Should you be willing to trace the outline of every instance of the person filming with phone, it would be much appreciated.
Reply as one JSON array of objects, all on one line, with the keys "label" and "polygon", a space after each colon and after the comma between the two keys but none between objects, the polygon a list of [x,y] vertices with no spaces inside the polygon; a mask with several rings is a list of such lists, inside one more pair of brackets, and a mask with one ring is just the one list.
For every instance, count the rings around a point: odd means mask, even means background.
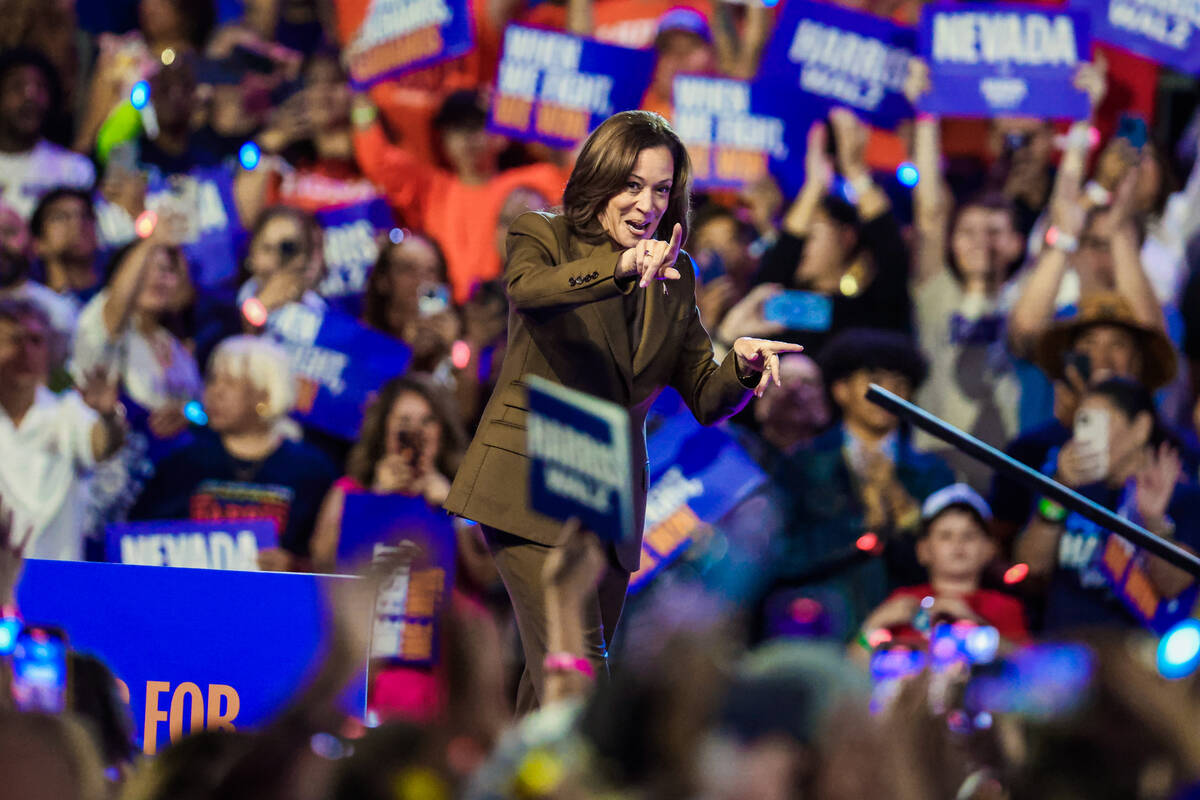
[{"label": "person filming with phone", "polygon": [[[1177,450],[1158,418],[1149,389],[1127,378],[1113,377],[1099,382],[1087,391],[1075,414],[1071,439],[1052,452],[1042,471],[1094,501],[1151,531],[1188,549],[1200,548],[1200,488],[1180,481],[1181,461]],[[1093,624],[1139,625],[1143,622],[1110,589],[1110,582],[1100,568],[1111,534],[1044,496],[1035,505],[1036,510],[1016,542],[1016,557],[1030,566],[1030,577],[1045,582],[1044,631],[1053,633]],[[1192,583],[1188,574],[1147,553],[1137,563],[1148,579],[1148,590],[1155,599],[1172,599]]]}]

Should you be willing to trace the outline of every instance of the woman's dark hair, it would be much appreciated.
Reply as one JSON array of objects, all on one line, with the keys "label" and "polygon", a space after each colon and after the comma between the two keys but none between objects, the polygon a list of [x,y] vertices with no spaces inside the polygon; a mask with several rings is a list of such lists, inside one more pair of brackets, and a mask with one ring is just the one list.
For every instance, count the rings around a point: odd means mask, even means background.
[{"label": "woman's dark hair", "polygon": [[862,234],[863,224],[856,207],[841,197],[831,193],[826,193],[821,199],[820,208],[836,224],[847,227],[853,230],[855,237],[855,243],[845,257],[848,262],[857,257],[865,248],[865,244]]},{"label": "woman's dark hair", "polygon": [[400,242],[389,241],[380,249],[377,259],[368,276],[364,293],[362,318],[364,323],[377,330],[388,332],[387,311],[390,299],[385,290],[390,254],[415,237],[427,243],[435,252],[438,269],[438,278],[443,284],[448,282],[447,262],[444,252],[435,239],[420,233],[408,232]]},{"label": "woman's dark hair", "polygon": [[440,451],[436,454],[435,463],[439,471],[449,479],[454,477],[465,442],[465,435],[453,411],[454,404],[428,381],[415,375],[403,375],[392,379],[382,387],[365,412],[358,440],[351,449],[347,459],[347,474],[364,486],[370,486],[373,481],[375,468],[386,452],[387,418],[398,397],[407,393],[417,394],[426,401],[441,425]]},{"label": "woman's dark hair", "polygon": [[1139,382],[1121,377],[1111,377],[1089,388],[1087,396],[1098,396],[1104,398],[1131,422],[1144,412],[1150,415],[1153,424],[1148,441],[1151,446],[1157,446],[1165,441],[1179,447],[1174,437],[1161,422],[1155,406],[1152,393]]},{"label": "woman's dark hair", "polygon": [[676,222],[682,226],[682,242],[687,240],[690,210],[691,166],[687,150],[668,122],[660,115],[651,111],[637,110],[621,112],[613,115],[593,131],[584,144],[563,193],[563,211],[572,230],[582,238],[596,242],[603,241],[607,235],[602,228],[599,217],[613,197],[623,191],[640,153],[645,149],[664,146],[671,152],[674,164],[673,179],[668,206],[655,234],[660,239],[669,238]]}]

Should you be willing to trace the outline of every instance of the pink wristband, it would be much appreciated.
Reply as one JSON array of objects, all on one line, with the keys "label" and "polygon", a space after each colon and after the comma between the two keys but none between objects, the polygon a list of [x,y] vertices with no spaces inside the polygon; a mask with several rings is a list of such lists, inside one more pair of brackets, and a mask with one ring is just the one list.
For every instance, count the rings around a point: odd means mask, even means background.
[{"label": "pink wristband", "polygon": [[582,674],[590,679],[595,680],[595,669],[588,659],[580,657],[564,652],[553,652],[546,655],[543,664],[544,669],[548,672],[557,672],[574,671]]}]

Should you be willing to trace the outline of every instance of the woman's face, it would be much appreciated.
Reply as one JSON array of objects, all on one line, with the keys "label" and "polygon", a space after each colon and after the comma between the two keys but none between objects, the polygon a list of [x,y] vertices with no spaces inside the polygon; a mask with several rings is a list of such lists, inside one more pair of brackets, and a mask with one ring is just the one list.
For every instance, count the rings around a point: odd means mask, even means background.
[{"label": "woman's face", "polygon": [[302,270],[305,266],[305,233],[298,220],[290,216],[278,216],[269,220],[254,239],[250,247],[247,260],[247,266],[250,273],[262,283],[271,273],[281,269]]},{"label": "woman's face", "polygon": [[434,411],[424,397],[414,392],[409,391],[400,393],[390,409],[385,425],[386,439],[384,451],[385,455],[398,455],[403,448],[402,439],[417,443],[421,450],[417,455],[418,460],[423,457],[430,459],[436,457],[441,445],[441,425]]},{"label": "woman's face", "polygon": [[726,275],[742,276],[752,268],[753,261],[741,239],[737,221],[730,216],[717,216],[701,227],[694,229],[691,238],[695,253],[711,250],[720,256]]},{"label": "woman's face", "polygon": [[674,175],[674,158],[665,144],[640,151],[624,189],[612,197],[600,215],[601,226],[614,242],[626,249],[634,247],[641,240],[652,238],[669,205]]},{"label": "woman's face", "polygon": [[258,404],[267,401],[266,393],[254,387],[246,377],[236,378],[225,370],[217,369],[209,372],[204,392],[204,405],[210,428],[218,434],[241,433],[270,424],[257,411]]},{"label": "woman's face", "polygon": [[304,75],[304,88],[306,109],[314,130],[322,131],[332,128],[346,127],[349,121],[351,95],[346,79],[337,63],[327,57],[312,61]]},{"label": "woman's face", "polygon": [[411,314],[417,313],[419,289],[424,285],[441,283],[440,264],[436,250],[430,242],[418,236],[408,236],[401,244],[388,247],[385,264],[386,271],[383,277],[385,282],[384,290],[393,305],[400,306]]},{"label": "woman's face", "polygon": [[181,255],[166,248],[159,247],[152,251],[142,287],[137,299],[137,309],[143,313],[158,314],[181,309],[190,286],[186,263]]},{"label": "woman's face", "polygon": [[814,215],[804,247],[804,252],[796,274],[800,283],[820,282],[834,276],[840,276],[845,268],[845,262],[852,245],[853,235],[848,226],[838,223],[823,210],[819,210]]},{"label": "woman's face", "polygon": [[974,279],[987,278],[992,270],[994,262],[991,238],[991,227],[988,210],[977,205],[962,210],[957,217],[951,239],[951,248],[961,274],[966,279]]}]

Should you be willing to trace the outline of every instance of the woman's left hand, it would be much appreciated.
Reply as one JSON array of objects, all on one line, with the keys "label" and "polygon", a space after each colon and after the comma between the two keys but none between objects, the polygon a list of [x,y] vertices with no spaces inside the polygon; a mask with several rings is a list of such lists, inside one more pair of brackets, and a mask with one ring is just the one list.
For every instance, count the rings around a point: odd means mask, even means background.
[{"label": "woman's left hand", "polygon": [[761,373],[761,378],[754,391],[756,397],[761,397],[772,378],[776,386],[781,386],[779,370],[779,354],[786,352],[800,352],[804,349],[801,345],[746,337],[741,337],[734,341],[732,349],[738,360],[737,364],[740,374],[746,375],[752,372]]},{"label": "woman's left hand", "polygon": [[1157,528],[1163,521],[1181,471],[1181,462],[1178,452],[1167,443],[1163,443],[1149,456],[1145,465],[1136,477],[1136,499],[1138,512],[1144,524]]}]

